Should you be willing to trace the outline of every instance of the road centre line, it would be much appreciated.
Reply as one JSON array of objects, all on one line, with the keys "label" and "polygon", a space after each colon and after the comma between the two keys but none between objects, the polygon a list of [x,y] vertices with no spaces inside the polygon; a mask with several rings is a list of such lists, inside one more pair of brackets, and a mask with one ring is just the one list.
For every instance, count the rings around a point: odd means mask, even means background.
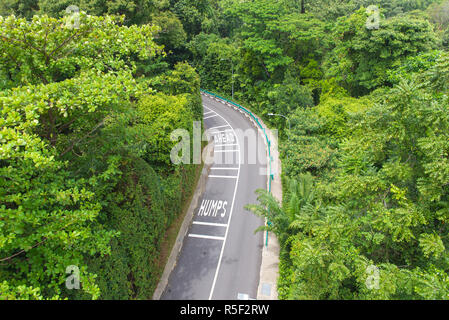
[{"label": "road centre line", "polygon": [[[234,190],[230,212],[228,220],[228,227],[226,227],[226,229],[224,239],[222,244],[222,248],[220,254],[217,266],[212,285],[209,297],[209,300],[213,299],[212,298],[219,272],[221,265],[222,260],[228,234],[229,230],[229,227],[231,223],[235,201],[235,199],[239,183],[240,171],[241,165],[240,156],[241,158],[240,149],[240,145],[239,148],[239,160],[237,178]],[[225,118],[218,113],[217,114],[218,116],[222,118],[229,127],[231,127],[236,138],[237,136],[234,129]],[[212,110],[208,108],[203,105],[206,109]],[[237,138],[237,142],[238,144],[238,140]]]},{"label": "road centre line", "polygon": [[210,236],[206,235],[192,234],[187,235],[190,237],[196,238],[209,239],[216,240],[225,241],[225,237]]}]

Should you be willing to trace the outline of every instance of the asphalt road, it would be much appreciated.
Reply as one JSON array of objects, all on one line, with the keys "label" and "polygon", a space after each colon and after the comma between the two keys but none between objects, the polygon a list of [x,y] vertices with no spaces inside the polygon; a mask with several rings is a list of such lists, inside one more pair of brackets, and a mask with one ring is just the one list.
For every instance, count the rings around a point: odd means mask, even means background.
[{"label": "asphalt road", "polygon": [[237,300],[239,294],[248,295],[251,300],[257,296],[264,235],[260,232],[254,235],[254,230],[265,223],[262,219],[244,209],[244,205],[258,201],[254,190],[261,188],[266,189],[267,184],[266,167],[266,146],[258,132],[243,114],[213,99],[203,96],[204,116],[204,126],[214,134],[214,161],[208,177],[205,190],[194,213],[194,217],[185,239],[175,267],[170,275],[167,285],[161,297],[166,300]]}]

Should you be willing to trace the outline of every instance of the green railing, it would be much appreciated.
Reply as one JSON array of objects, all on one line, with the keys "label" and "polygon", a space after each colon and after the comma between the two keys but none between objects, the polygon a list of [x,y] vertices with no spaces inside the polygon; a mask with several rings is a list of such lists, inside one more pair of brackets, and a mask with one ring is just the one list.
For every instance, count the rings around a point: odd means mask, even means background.
[{"label": "green railing", "polygon": [[[272,163],[271,150],[271,143],[269,139],[265,129],[261,124],[258,119],[251,111],[240,105],[232,101],[218,95],[210,92],[206,90],[201,89],[201,91],[216,98],[220,99],[228,103],[237,107],[249,115],[263,132],[267,143],[268,148],[269,168],[269,181],[268,186],[269,190],[268,190],[271,194],[271,182],[273,178],[271,161]],[[267,230],[266,243],[266,247],[268,244],[268,232]],[[270,221],[268,221],[268,225],[272,225]]]}]

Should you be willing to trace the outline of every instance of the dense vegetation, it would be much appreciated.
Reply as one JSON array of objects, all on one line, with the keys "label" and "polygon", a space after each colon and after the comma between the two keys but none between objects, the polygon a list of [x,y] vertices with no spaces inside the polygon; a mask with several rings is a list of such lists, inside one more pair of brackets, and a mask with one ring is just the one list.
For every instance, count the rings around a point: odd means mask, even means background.
[{"label": "dense vegetation", "polygon": [[[5,0],[0,3],[1,26],[0,87],[1,125],[0,196],[0,284],[7,297],[53,297],[148,298],[153,290],[158,272],[156,265],[161,238],[187,196],[194,175],[191,167],[173,167],[168,160],[171,143],[167,135],[175,126],[189,128],[193,119],[200,119],[199,80],[191,64],[199,74],[202,87],[230,97],[233,87],[235,99],[251,108],[281,133],[284,198],[281,204],[264,191],[259,191],[260,205],[248,206],[255,213],[268,217],[281,245],[279,295],[280,299],[449,299],[448,221],[449,217],[449,0],[278,0],[135,0],[129,1]],[[74,295],[63,288],[66,265],[83,265],[83,295]],[[76,5],[92,17],[82,14],[80,30],[62,28],[68,5]],[[269,112],[287,115],[292,128],[283,118],[267,116]],[[375,4],[380,10],[378,18],[369,6]],[[123,21],[113,15],[124,15]]]},{"label": "dense vegetation", "polygon": [[[167,228],[179,214],[194,185],[195,166],[173,166],[170,161],[170,151],[174,143],[170,139],[171,132],[178,127],[192,130],[192,121],[201,119],[202,110],[199,93],[199,77],[189,65],[180,63],[156,76],[138,76],[138,67],[152,64],[163,55],[162,47],[152,41],[159,28],[147,24],[127,27],[123,25],[124,17],[106,16],[97,17],[81,14],[79,29],[66,27],[66,18],[51,18],[45,15],[33,17],[31,21],[11,16],[0,18],[0,68],[1,72],[0,111],[0,156],[0,298],[106,298],[111,299],[150,298],[160,275],[159,251]],[[82,291],[65,289],[66,268],[72,264],[80,269]]]},{"label": "dense vegetation", "polygon": [[[449,299],[448,231],[449,207],[449,55],[447,51],[447,21],[435,14],[449,3],[423,3],[419,10],[400,14],[385,5],[378,30],[366,28],[368,16],[366,9],[345,12],[335,22],[325,15],[326,7],[301,14],[282,13],[282,8],[260,1],[265,4],[253,7],[247,2],[240,18],[249,21],[239,35],[245,55],[259,56],[259,63],[243,69],[239,75],[245,93],[254,109],[261,113],[278,112],[288,115],[292,127],[280,145],[284,159],[284,197],[282,205],[264,191],[259,191],[260,205],[248,206],[250,210],[269,219],[273,224],[268,228],[276,233],[281,243],[279,294],[281,299]],[[286,31],[288,24],[277,25],[268,10],[273,10],[295,26]],[[258,23],[265,24],[263,38],[254,42]],[[245,66],[255,59],[250,57]],[[312,97],[315,105],[309,106]]]}]

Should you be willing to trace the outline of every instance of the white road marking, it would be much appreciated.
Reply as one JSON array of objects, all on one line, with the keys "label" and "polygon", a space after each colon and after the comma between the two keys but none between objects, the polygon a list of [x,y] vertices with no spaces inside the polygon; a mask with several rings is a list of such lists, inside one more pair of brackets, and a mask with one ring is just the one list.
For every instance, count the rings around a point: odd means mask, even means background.
[{"label": "white road marking", "polygon": [[220,213],[221,218],[225,217],[227,209],[226,208],[228,204],[228,202],[227,201],[219,200],[209,200],[203,199],[201,203],[200,207],[197,213],[198,216],[207,216],[216,217]]},{"label": "white road marking", "polygon": [[235,179],[239,177],[237,176],[226,176],[214,175],[210,175],[207,177],[214,178],[220,178],[231,179]]},{"label": "white road marking", "polygon": [[206,130],[211,130],[220,128],[229,127],[229,125],[220,125],[222,126],[211,127],[213,128],[209,128]]},{"label": "white road marking", "polygon": [[[231,222],[235,200],[236,195],[239,183],[240,171],[241,166],[241,162],[240,145],[239,147],[239,164],[237,178],[234,190],[233,198],[232,199],[232,203],[228,220],[228,227],[226,227],[225,235],[224,238],[221,251],[220,254],[218,263],[214,277],[209,297],[209,300],[213,299],[212,298],[219,272],[221,265],[222,260],[225,246]],[[236,138],[237,143],[239,143],[234,129],[225,118],[218,113],[217,114],[218,116],[222,118],[229,127],[231,127],[234,134]],[[204,107],[210,110],[212,110],[206,107]]]},{"label": "white road marking", "polygon": [[219,115],[215,114],[204,118],[202,119],[205,120],[216,117]]},{"label": "white road marking", "polygon": [[237,137],[230,131],[226,132],[215,132],[211,133],[213,134],[214,143],[217,144],[229,144],[234,143]]},{"label": "white road marking", "polygon": [[221,227],[227,227],[228,225],[229,224],[225,224],[215,223],[207,222],[193,221],[193,224],[198,225],[214,226]]},{"label": "white road marking", "polygon": [[198,238],[209,239],[216,240],[225,241],[225,237],[221,237],[205,235],[194,234],[190,234],[188,235],[189,237]]},{"label": "white road marking", "polygon": [[230,131],[234,131],[232,128],[231,129],[227,129],[219,131],[220,130],[209,132],[213,134],[225,133]]},{"label": "white road marking", "polygon": [[240,168],[230,167],[212,167],[209,169],[214,170],[237,170]]},{"label": "white road marking", "polygon": [[204,112],[203,115],[204,116],[208,114],[211,114],[215,112],[212,111],[206,111],[208,112]]},{"label": "white road marking", "polygon": [[222,153],[233,152],[237,152],[241,151],[239,149],[231,150],[215,150],[214,148],[214,152],[217,153]]},{"label": "white road marking", "polygon": [[249,295],[248,294],[238,293],[237,298],[239,300],[255,300],[257,299],[253,299],[249,298]]},{"label": "white road marking", "polygon": [[238,146],[238,144],[217,144],[219,145],[214,145],[214,147],[219,147],[234,146]]}]

